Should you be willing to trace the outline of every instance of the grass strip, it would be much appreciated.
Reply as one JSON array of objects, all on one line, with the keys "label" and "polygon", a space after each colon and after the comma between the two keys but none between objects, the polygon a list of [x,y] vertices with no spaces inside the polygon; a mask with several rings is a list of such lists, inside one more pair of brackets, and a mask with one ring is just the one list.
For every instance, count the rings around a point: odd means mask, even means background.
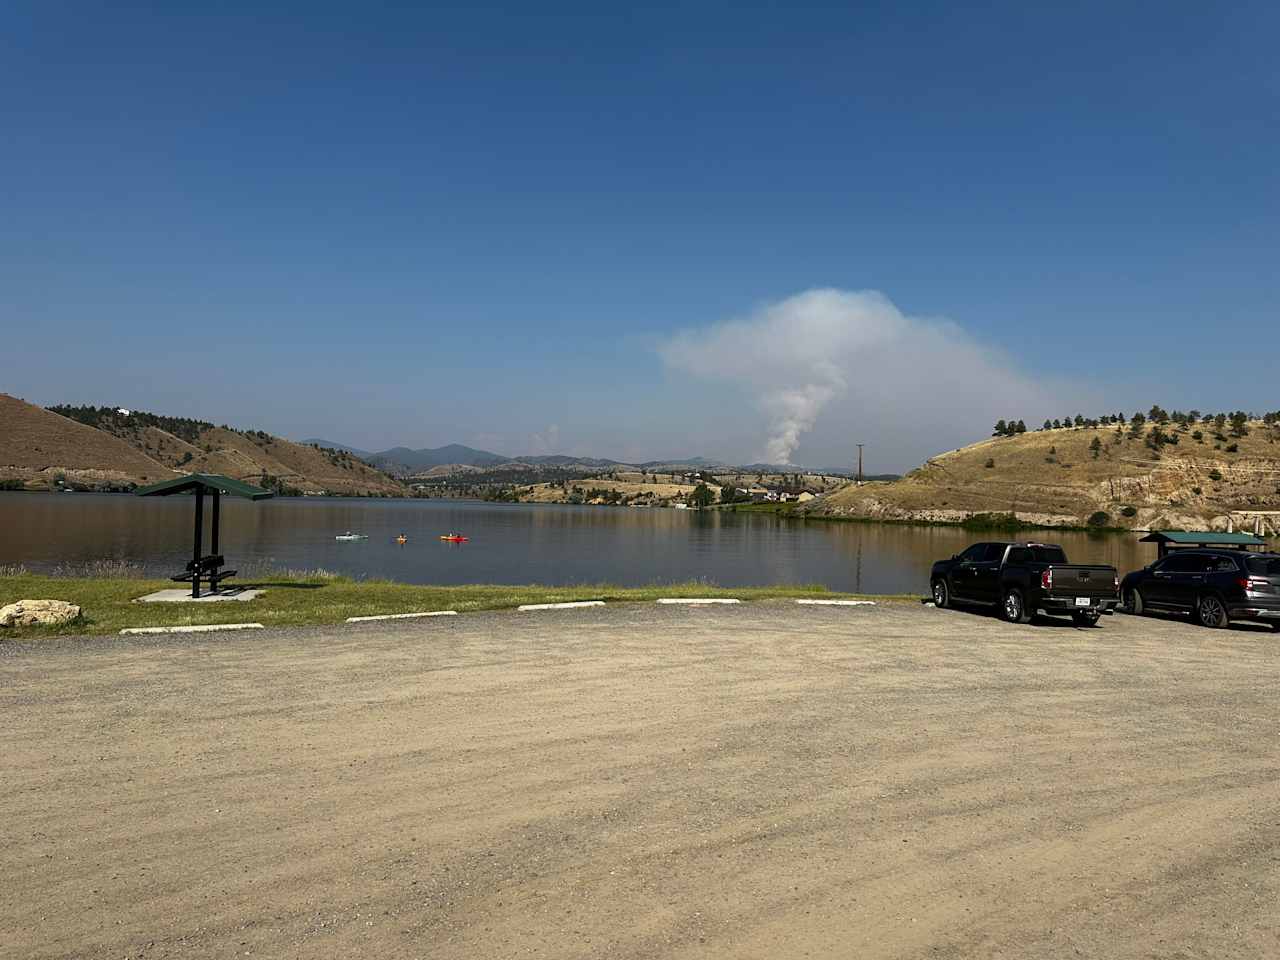
[{"label": "grass strip", "polygon": [[[820,585],[788,585],[747,588],[721,588],[698,582],[629,588],[601,584],[556,587],[492,585],[434,586],[328,576],[280,576],[236,584],[266,590],[261,596],[247,602],[193,604],[132,602],[138,597],[173,585],[167,581],[124,578],[60,578],[25,574],[0,578],[0,606],[22,599],[62,599],[82,607],[80,620],[58,628],[0,628],[0,639],[74,635],[113,634],[127,628],[226,623],[251,619],[268,627],[339,624],[351,617],[447,609],[462,612],[515,608],[523,604],[558,603],[587,600],[650,602],[662,597],[737,597],[747,601],[810,597],[857,598],[863,595],[835,593]],[[876,597],[876,599],[919,600],[916,596]]]}]

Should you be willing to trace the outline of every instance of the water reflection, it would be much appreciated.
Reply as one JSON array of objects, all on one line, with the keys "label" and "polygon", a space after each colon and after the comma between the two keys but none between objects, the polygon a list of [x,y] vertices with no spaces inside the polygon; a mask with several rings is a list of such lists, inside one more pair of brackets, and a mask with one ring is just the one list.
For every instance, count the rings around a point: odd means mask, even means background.
[{"label": "water reflection", "polygon": [[[443,501],[394,501],[317,499],[275,499],[255,504],[229,498],[223,505],[223,551],[234,566],[254,563],[297,568],[322,568],[358,576],[383,577],[406,582],[453,584],[477,582],[562,584],[607,582],[630,585],[700,579],[728,586],[787,583],[822,583],[833,589],[863,592],[926,592],[929,565],[980,538],[1002,539],[948,527],[786,521],[767,516],[667,510]],[[106,558],[136,561],[161,574],[180,570],[191,549],[193,506],[189,497],[139,498],[121,495],[0,493],[0,563],[23,563],[33,569]],[[1062,544],[1075,561],[1113,563],[1123,572],[1149,563],[1155,552],[1131,535],[1044,532],[1036,536]],[[339,543],[332,538],[348,529],[369,535],[367,542]],[[455,530],[472,538],[466,545],[443,544],[437,537]],[[403,547],[393,542],[401,532],[409,539]]]}]

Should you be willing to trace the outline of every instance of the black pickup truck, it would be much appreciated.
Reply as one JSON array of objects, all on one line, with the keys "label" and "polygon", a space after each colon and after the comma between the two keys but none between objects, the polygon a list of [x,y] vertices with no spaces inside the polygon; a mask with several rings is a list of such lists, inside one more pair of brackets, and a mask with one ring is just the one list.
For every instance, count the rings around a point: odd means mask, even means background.
[{"label": "black pickup truck", "polygon": [[1118,574],[1113,566],[1068,564],[1065,552],[1057,545],[1029,542],[987,542],[974,544],[951,559],[935,562],[931,575],[931,592],[935,606],[941,608],[960,603],[996,607],[1002,618],[1009,622],[1028,623],[1036,613],[1071,617],[1079,626],[1095,625],[1102,613],[1111,613],[1119,604]]}]

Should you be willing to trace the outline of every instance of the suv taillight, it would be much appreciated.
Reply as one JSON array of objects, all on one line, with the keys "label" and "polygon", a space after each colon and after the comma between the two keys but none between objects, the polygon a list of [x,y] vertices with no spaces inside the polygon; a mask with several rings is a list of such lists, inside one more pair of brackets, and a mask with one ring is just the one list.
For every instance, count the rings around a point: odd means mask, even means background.
[{"label": "suv taillight", "polygon": [[1047,591],[1052,589],[1053,581],[1053,572],[1051,567],[1042,572],[1041,581],[1041,588]]}]

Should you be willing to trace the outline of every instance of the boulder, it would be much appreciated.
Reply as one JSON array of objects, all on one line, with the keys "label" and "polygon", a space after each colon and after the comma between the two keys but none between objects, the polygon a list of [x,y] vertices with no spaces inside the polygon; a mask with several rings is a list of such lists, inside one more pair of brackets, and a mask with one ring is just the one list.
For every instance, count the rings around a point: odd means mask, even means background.
[{"label": "boulder", "polygon": [[0,607],[0,626],[60,625],[76,620],[81,614],[81,608],[77,605],[58,600],[38,600],[25,599]]}]

